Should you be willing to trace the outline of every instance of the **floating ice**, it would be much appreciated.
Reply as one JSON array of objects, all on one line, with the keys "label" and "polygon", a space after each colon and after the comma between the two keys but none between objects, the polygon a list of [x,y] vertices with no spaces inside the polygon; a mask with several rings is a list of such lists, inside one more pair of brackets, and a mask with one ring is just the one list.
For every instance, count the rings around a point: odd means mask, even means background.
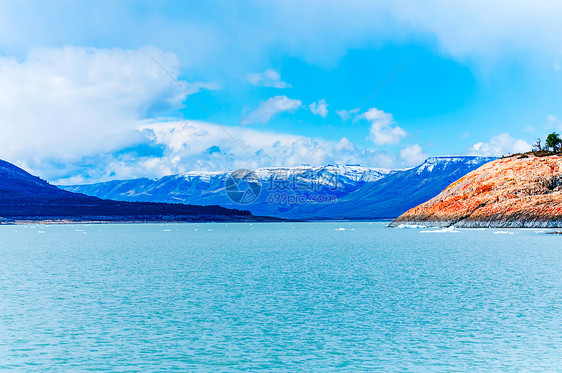
[{"label": "floating ice", "polygon": [[459,231],[455,229],[456,228],[452,226],[444,228],[432,230],[420,231],[420,233],[459,233]]}]

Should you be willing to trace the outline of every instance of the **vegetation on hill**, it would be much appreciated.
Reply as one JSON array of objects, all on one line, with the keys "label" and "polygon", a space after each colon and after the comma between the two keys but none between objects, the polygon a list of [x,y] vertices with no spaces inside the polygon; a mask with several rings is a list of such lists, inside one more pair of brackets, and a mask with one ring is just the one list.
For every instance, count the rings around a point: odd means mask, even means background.
[{"label": "vegetation on hill", "polygon": [[504,158],[516,157],[521,158],[526,158],[530,155],[533,155],[537,157],[542,157],[562,154],[562,138],[556,132],[552,132],[547,136],[543,147],[541,138],[538,138],[532,147],[532,150],[528,152],[511,154],[503,157]]}]

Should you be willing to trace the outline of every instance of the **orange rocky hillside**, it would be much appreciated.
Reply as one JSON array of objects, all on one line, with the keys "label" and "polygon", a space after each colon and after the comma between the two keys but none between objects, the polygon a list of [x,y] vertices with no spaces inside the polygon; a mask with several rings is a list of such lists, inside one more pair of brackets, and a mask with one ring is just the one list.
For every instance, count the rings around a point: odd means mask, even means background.
[{"label": "orange rocky hillside", "polygon": [[471,172],[452,184],[434,198],[406,212],[393,221],[389,226],[397,226],[401,224],[417,224],[429,226],[482,227],[562,227],[562,155],[539,157],[531,155],[520,155],[492,161]]}]

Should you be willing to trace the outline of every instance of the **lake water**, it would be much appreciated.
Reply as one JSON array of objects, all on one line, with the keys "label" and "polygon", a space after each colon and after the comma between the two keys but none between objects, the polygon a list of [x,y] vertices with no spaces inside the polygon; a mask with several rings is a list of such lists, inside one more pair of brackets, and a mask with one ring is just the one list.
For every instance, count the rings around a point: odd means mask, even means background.
[{"label": "lake water", "polygon": [[390,229],[380,222],[333,222],[323,223],[76,225],[54,225],[0,226],[0,369],[30,370],[193,371],[363,371],[367,370],[408,371],[553,371],[562,369],[562,236],[546,235],[545,231],[499,229],[450,231],[433,229]]}]

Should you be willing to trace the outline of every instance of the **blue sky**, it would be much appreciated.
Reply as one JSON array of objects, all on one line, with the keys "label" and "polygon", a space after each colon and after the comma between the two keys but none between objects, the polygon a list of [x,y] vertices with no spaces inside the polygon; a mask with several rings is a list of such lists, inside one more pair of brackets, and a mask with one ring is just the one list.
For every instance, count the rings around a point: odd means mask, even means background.
[{"label": "blue sky", "polygon": [[[137,177],[155,177],[192,170],[227,170],[243,167],[290,166],[302,164],[357,163],[372,167],[399,168],[416,165],[429,156],[464,154],[498,155],[527,150],[536,138],[561,129],[562,70],[561,5],[555,2],[481,1],[412,1],[384,2],[288,1],[193,2],[43,2],[7,1],[0,8],[0,157],[15,163],[51,181],[61,183],[83,183]],[[205,109],[194,103],[151,58],[150,54],[186,88]],[[365,99],[407,59],[407,63],[365,103]],[[336,131],[346,117],[360,107],[356,114]]]}]

